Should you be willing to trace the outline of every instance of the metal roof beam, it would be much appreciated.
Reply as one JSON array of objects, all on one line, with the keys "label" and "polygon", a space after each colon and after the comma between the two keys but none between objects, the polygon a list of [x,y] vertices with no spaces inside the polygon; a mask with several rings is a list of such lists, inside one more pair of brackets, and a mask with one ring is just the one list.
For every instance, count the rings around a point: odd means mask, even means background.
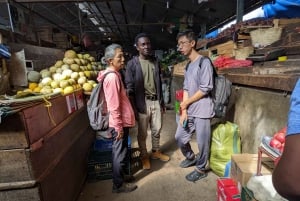
[{"label": "metal roof beam", "polygon": [[[22,3],[43,3],[58,2],[58,3],[71,2],[77,3],[84,2],[95,2],[95,0],[60,0],[62,1],[58,0],[14,0],[15,2]],[[117,0],[97,0],[97,2],[104,2],[115,1],[119,1]],[[0,0],[0,3],[5,3],[8,1],[6,0]]]},{"label": "metal roof beam", "polygon": [[[128,22],[127,13],[125,9],[124,2],[125,1],[121,0],[121,4],[123,13],[125,18],[125,23],[128,24]],[[129,30],[129,29],[127,26],[126,28],[128,36],[128,39],[131,40],[131,36]]]},{"label": "metal roof beam", "polygon": [[59,25],[55,22],[48,18],[35,11],[28,8],[22,4],[19,3],[18,5],[34,14],[35,15],[43,19],[49,23],[55,26],[59,29],[67,33],[71,34],[70,31],[63,27]]},{"label": "metal roof beam", "polygon": [[120,37],[124,39],[124,37],[120,28],[118,25],[118,22],[115,15],[114,14],[113,10],[109,2],[106,2],[108,8],[109,8],[114,21],[117,26],[117,30],[119,31]]}]

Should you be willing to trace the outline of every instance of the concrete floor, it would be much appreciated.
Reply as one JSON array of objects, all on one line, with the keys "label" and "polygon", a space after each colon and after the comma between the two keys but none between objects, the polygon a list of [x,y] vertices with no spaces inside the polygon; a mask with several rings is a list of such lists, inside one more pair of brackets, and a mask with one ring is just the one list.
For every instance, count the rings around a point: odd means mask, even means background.
[{"label": "concrete floor", "polygon": [[[179,167],[179,164],[184,158],[181,153],[176,144],[174,137],[176,129],[175,113],[173,110],[169,110],[164,114],[163,127],[161,134],[161,148],[163,152],[168,154],[172,159],[168,162],[162,162],[158,160],[151,160],[151,170],[141,170],[134,174],[136,179],[135,183],[138,185],[138,189],[133,192],[129,193],[112,194],[112,180],[103,180],[96,182],[86,183],[77,201],[154,201],[152,200],[161,201],[190,201],[194,200],[201,201],[213,201],[217,200],[216,189],[216,179],[218,178],[213,172],[209,172],[208,177],[194,183],[190,182],[185,179],[185,175],[189,173],[193,170],[193,166],[185,169]],[[131,133],[132,147],[137,147],[136,136]],[[196,147],[195,140],[193,140],[191,144],[195,152],[198,151]],[[150,138],[148,137],[147,142],[148,150],[152,149],[151,148]]]}]

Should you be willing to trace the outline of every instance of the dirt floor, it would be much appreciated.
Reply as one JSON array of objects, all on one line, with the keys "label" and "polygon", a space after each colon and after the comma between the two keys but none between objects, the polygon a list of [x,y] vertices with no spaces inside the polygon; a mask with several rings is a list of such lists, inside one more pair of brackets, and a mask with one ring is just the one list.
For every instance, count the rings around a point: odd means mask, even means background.
[{"label": "dirt floor", "polygon": [[[168,162],[162,162],[158,160],[151,160],[151,170],[141,170],[134,174],[136,179],[135,183],[138,185],[138,189],[130,193],[112,194],[112,180],[103,180],[95,182],[87,182],[79,196],[78,201],[154,201],[152,200],[161,201],[191,201],[195,200],[200,201],[213,201],[217,200],[216,189],[216,179],[218,178],[213,172],[209,172],[208,177],[205,178],[194,183],[186,180],[184,176],[193,170],[193,166],[185,169],[179,167],[179,164],[184,158],[181,153],[176,144],[174,137],[177,125],[175,119],[175,114],[173,110],[168,110],[164,115],[163,128],[161,134],[161,150],[171,156],[171,160]],[[132,143],[132,147],[137,147],[136,136],[133,131],[131,135]],[[195,152],[197,152],[195,141],[194,139],[191,144]],[[147,142],[148,150],[152,149],[151,148],[150,138],[148,137]]]}]

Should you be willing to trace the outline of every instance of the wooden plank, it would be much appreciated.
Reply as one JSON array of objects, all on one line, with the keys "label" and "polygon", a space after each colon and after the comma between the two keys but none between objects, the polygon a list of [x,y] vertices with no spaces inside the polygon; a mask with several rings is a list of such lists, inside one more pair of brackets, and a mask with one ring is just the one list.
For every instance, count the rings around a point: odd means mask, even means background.
[{"label": "wooden plank", "polygon": [[284,27],[290,24],[299,23],[300,23],[300,18],[285,19],[281,18],[283,19],[274,19],[273,21],[274,27]]},{"label": "wooden plank", "polygon": [[0,200],[3,201],[42,201],[41,197],[40,199],[40,194],[38,186],[33,188],[27,188],[11,190],[4,191],[0,191]]},{"label": "wooden plank", "polygon": [[[0,149],[7,149],[28,148],[30,144],[32,144],[41,139],[57,125],[66,119],[70,114],[68,107],[68,103],[66,96],[58,96],[49,100],[48,104],[51,104],[48,111],[48,107],[45,107],[47,103],[41,103],[25,109],[20,112],[2,119],[2,123],[0,125]],[[83,99],[83,94],[82,90],[74,91],[74,97],[75,109],[81,108],[85,105],[85,101]]]},{"label": "wooden plank", "polygon": [[251,86],[255,87],[259,87],[271,89],[275,90],[292,91],[299,77],[300,76],[294,75],[265,75],[245,74],[232,74],[230,73],[225,76],[235,84],[239,84]]},{"label": "wooden plank", "polygon": [[14,182],[4,183],[0,183],[0,191],[6,190],[10,190],[24,188],[30,188],[35,186],[37,182],[34,180],[30,180],[32,181],[24,181]]},{"label": "wooden plank", "polygon": [[234,54],[233,50],[237,47],[236,46],[235,43],[231,40],[229,41],[228,41],[224,43],[213,46],[208,48],[210,52],[210,55],[214,54],[226,56],[232,57]]},{"label": "wooden plank", "polygon": [[66,96],[59,96],[48,101],[51,103],[50,107],[46,107],[48,103],[46,102],[26,109],[22,111],[23,116],[26,127],[26,132],[28,136],[30,145],[42,138],[60,123],[66,119],[70,114],[68,110],[68,106]]},{"label": "wooden plank", "polygon": [[300,55],[300,43],[295,41],[293,45],[280,45],[276,47],[266,47],[261,49],[257,49],[255,50],[256,54],[265,54],[266,52],[274,50],[280,48],[284,48],[286,53],[286,55]]},{"label": "wooden plank", "polygon": [[12,150],[1,150],[0,153],[0,183],[7,183],[12,182],[25,181],[34,180],[33,177],[31,169],[30,162],[28,158],[28,154],[29,150],[19,149],[14,149]]},{"label": "wooden plank", "polygon": [[76,141],[64,155],[64,156],[53,170],[44,178],[40,182],[41,187],[43,196],[43,201],[73,201],[77,200],[79,194],[85,181],[87,173],[87,163],[88,151],[91,145],[94,138],[94,132],[88,129],[80,133],[80,137]]},{"label": "wooden plank", "polygon": [[[89,121],[87,115],[86,109],[85,107],[80,110],[74,113],[45,136],[42,140],[35,143],[31,145],[31,151],[30,158],[34,174],[34,178],[39,181],[53,170],[73,144],[88,127],[89,129]],[[55,149],[52,148],[55,147]]]}]

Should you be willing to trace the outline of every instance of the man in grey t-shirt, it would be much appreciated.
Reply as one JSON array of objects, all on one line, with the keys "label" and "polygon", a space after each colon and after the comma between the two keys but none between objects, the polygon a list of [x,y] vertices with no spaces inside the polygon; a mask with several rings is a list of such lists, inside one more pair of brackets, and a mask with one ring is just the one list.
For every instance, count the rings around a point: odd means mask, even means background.
[{"label": "man in grey t-shirt", "polygon": [[[213,88],[213,68],[210,61],[208,59],[204,59],[201,66],[198,65],[202,56],[195,49],[196,41],[194,32],[189,31],[178,34],[177,38],[178,46],[178,50],[190,60],[190,62],[185,70],[183,88],[184,91],[183,96],[183,100],[180,105],[181,111],[180,119],[175,136],[177,143],[186,159],[179,164],[183,168],[195,165],[195,170],[190,173],[186,176],[186,180],[194,182],[207,176],[206,170],[205,168],[208,162],[210,148],[211,130],[211,125],[210,123],[211,119],[214,115],[214,104],[211,95],[210,95]],[[196,131],[199,154],[196,155],[191,148],[190,142],[193,132]]]}]

